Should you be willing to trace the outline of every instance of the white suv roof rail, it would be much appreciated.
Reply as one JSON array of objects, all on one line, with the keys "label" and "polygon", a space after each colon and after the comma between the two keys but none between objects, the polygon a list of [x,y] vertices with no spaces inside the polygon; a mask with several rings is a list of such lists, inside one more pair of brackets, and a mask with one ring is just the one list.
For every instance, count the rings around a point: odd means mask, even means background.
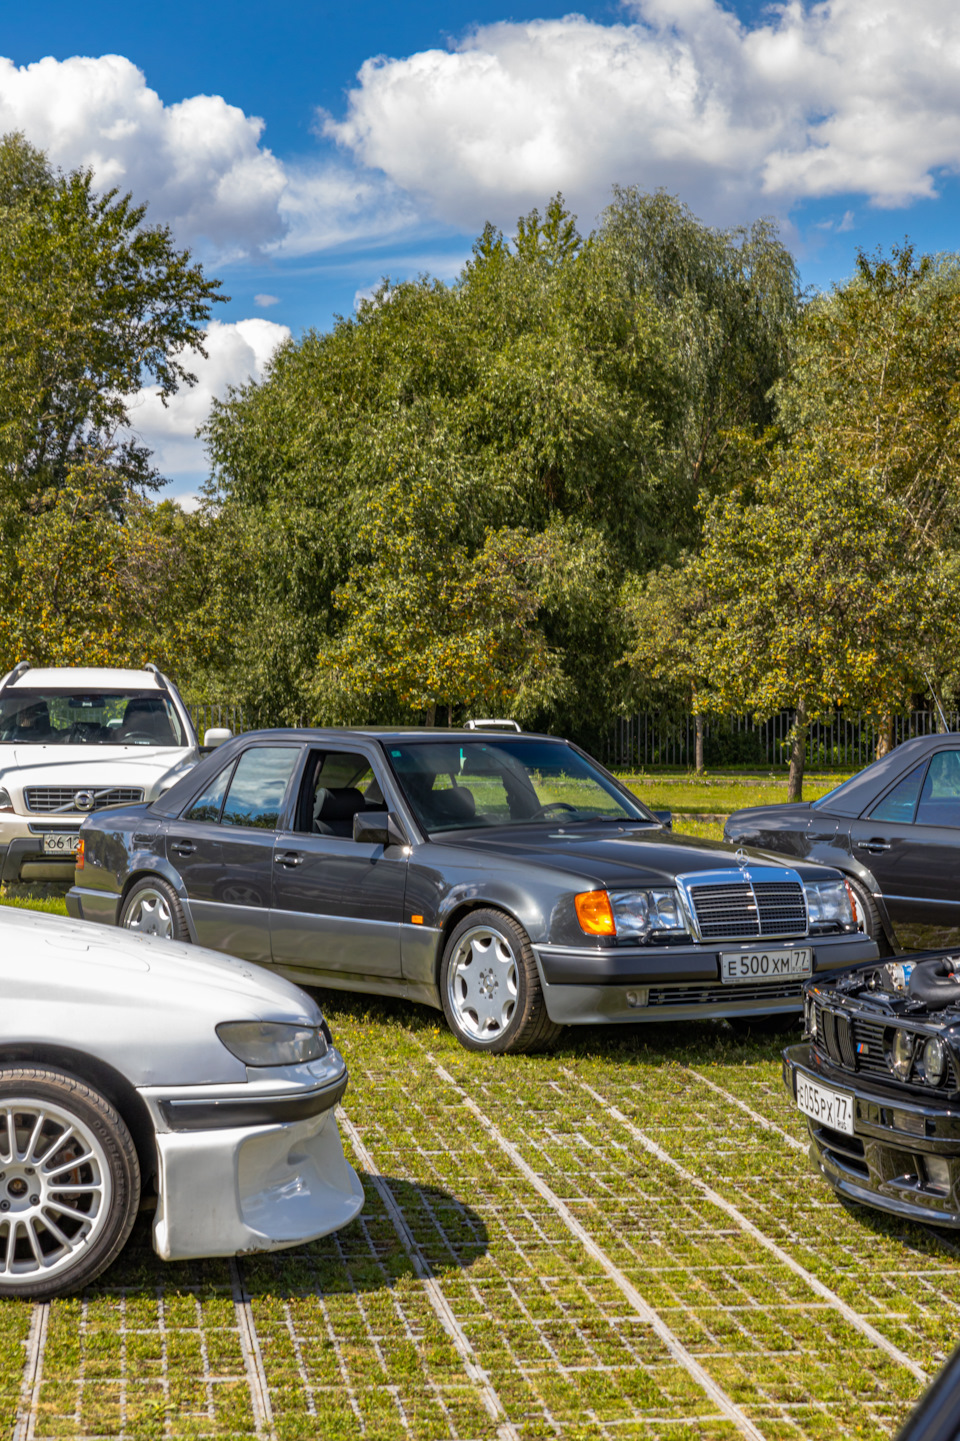
[{"label": "white suv roof rail", "polygon": [[498,730],[505,730],[521,734],[521,726],[515,720],[503,718],[487,718],[483,719],[470,719],[465,722],[465,728],[469,730],[491,729]]}]

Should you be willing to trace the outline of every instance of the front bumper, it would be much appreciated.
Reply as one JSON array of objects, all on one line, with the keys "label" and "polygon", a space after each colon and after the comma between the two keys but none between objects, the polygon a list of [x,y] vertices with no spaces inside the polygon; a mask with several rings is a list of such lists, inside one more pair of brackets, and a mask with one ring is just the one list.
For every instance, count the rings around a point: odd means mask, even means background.
[{"label": "front bumper", "polygon": [[[784,1084],[795,1103],[798,1073],[853,1097],[854,1135],[836,1132],[807,1117],[811,1158],[832,1187],[844,1197],[918,1222],[960,1228],[960,1106],[944,1099],[928,1104],[898,1095],[895,1086],[884,1087],[825,1063],[804,1043],[783,1051]],[[938,1160],[936,1183],[927,1160],[931,1156]]]},{"label": "front bumper", "polygon": [[[612,947],[592,949],[542,945],[534,946],[548,1016],[556,1023],[565,1025],[717,1018],[801,1013],[801,979],[760,981],[750,985],[724,985],[720,979],[720,947],[715,944],[680,947]],[[878,959],[877,944],[861,933],[765,942],[767,950],[812,948],[814,976]],[[733,942],[722,947],[727,951],[739,948]]]},{"label": "front bumper", "polygon": [[[9,884],[24,880],[55,880],[67,882],[73,879],[75,872],[75,860],[72,854],[62,857],[45,854],[42,849],[42,831],[13,836],[0,845],[0,884]],[[60,833],[75,832],[79,826],[66,824],[57,828]]]},{"label": "front bumper", "polygon": [[212,1086],[145,1088],[140,1092],[154,1120],[158,1158],[158,1201],[153,1230],[154,1249],[165,1261],[269,1251],[308,1242],[350,1223],[363,1205],[363,1188],[343,1152],[334,1109],[347,1085],[346,1067],[335,1051],[321,1062],[315,1064],[307,1081],[281,1086],[254,1081],[240,1094],[236,1087]]}]

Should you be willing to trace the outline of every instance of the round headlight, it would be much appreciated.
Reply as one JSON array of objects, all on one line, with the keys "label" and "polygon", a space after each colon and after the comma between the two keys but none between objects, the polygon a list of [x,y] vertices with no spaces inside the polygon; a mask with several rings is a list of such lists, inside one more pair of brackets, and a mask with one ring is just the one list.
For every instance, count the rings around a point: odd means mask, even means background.
[{"label": "round headlight", "polygon": [[900,1079],[907,1080],[912,1066],[914,1051],[914,1037],[912,1033],[899,1029],[895,1031],[889,1057],[891,1068]]},{"label": "round headlight", "polygon": [[927,1083],[932,1086],[938,1086],[942,1081],[946,1072],[946,1050],[943,1042],[937,1035],[927,1039],[924,1045],[922,1054],[924,1077]]}]

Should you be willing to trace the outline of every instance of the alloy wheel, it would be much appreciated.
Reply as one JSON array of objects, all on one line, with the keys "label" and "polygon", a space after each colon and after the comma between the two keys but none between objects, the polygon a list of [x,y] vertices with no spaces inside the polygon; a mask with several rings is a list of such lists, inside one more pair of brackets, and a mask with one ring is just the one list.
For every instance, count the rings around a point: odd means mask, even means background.
[{"label": "alloy wheel", "polygon": [[519,971],[517,958],[511,945],[505,937],[489,927],[478,927],[465,932],[458,940],[447,971],[447,996],[450,1007],[462,1032],[479,1041],[491,1041],[501,1036],[509,1025],[517,1006],[519,991]]}]

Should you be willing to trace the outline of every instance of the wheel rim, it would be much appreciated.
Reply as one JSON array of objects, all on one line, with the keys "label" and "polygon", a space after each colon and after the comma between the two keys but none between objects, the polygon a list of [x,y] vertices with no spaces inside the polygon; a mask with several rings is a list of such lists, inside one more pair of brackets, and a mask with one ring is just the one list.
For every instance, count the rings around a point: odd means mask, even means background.
[{"label": "wheel rim", "polygon": [[125,928],[144,934],[166,939],[175,939],[173,915],[166,897],[160,891],[150,888],[138,892],[125,914],[123,924]]},{"label": "wheel rim", "polygon": [[457,1026],[466,1035],[477,1041],[493,1041],[502,1036],[512,1020],[518,1002],[519,966],[512,946],[502,934],[488,927],[478,927],[465,932],[458,941],[450,962],[447,975],[447,998]]},{"label": "wheel rim", "polygon": [[15,1286],[67,1271],[83,1259],[109,1223],[113,1194],[110,1168],[102,1145],[87,1125],[73,1111],[25,1096],[0,1101],[0,1282]]}]

